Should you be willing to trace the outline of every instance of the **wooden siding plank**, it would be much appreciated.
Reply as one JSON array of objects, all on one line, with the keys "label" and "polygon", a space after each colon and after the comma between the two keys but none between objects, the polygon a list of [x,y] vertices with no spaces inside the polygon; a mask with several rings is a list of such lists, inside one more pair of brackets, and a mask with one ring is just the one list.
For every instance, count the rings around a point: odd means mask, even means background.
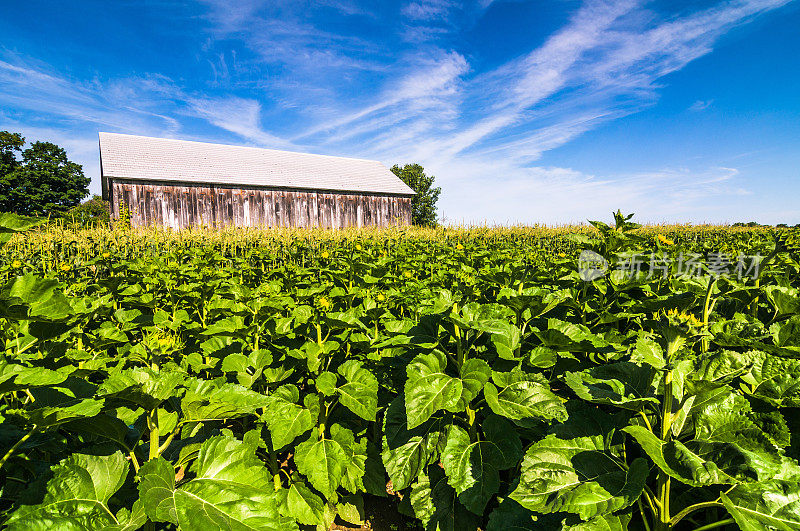
[{"label": "wooden siding plank", "polygon": [[123,205],[127,205],[132,215],[131,222],[136,226],[155,224],[180,229],[196,226],[208,226],[223,227],[227,225],[254,227],[316,227],[334,229],[351,227],[387,226],[397,224],[411,224],[411,202],[409,197],[395,197],[366,194],[350,194],[273,189],[243,188],[216,185],[200,186],[159,183],[118,182],[111,180],[110,191],[114,198],[114,215],[118,217]]},{"label": "wooden siding plank", "polygon": [[264,225],[268,227],[274,227],[274,201],[272,191],[266,189],[263,193],[264,217]]}]

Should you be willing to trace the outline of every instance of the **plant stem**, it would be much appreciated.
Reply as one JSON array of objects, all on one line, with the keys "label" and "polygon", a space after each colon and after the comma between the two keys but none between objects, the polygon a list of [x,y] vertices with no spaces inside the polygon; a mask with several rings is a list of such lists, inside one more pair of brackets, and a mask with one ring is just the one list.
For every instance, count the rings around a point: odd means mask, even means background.
[{"label": "plant stem", "polygon": [[320,403],[320,410],[318,420],[318,439],[320,440],[324,439],[326,428],[327,421],[329,413],[329,405],[325,405],[325,395],[321,392],[318,394]]},{"label": "plant stem", "polygon": [[39,426],[33,425],[32,429],[13,445],[0,460],[0,470],[8,460],[19,447],[33,435]]},{"label": "plant stem", "polygon": [[711,501],[709,502],[703,502],[695,504],[685,508],[671,519],[670,524],[674,526],[681,520],[688,515],[693,512],[703,509],[713,507],[723,507],[724,505],[718,501]]},{"label": "plant stem", "polygon": [[[660,499],[660,509],[658,522],[655,528],[659,531],[665,531],[671,528],[670,519],[670,496],[671,478],[664,471],[659,470],[657,481],[657,492]],[[672,410],[673,393],[672,390],[672,370],[668,370],[665,375],[664,380],[664,397],[661,427],[661,439],[668,442],[671,432]]]},{"label": "plant stem", "polygon": [[[665,481],[663,485],[663,491],[661,505],[661,516],[664,521],[670,521],[670,505],[671,483],[671,477],[667,476]],[[671,525],[667,527],[671,529]]]},{"label": "plant stem", "polygon": [[645,529],[645,531],[650,531],[650,525],[649,525],[647,517],[645,513],[643,505],[640,497],[637,501],[638,506]]},{"label": "plant stem", "polygon": [[461,340],[461,334],[460,327],[456,324],[454,324],[454,334],[456,339],[457,353],[457,359],[459,371],[463,365],[464,361],[464,355],[463,348]]},{"label": "plant stem", "polygon": [[272,444],[271,436],[267,436],[265,440],[267,447],[269,458],[268,467],[273,476],[274,487],[275,491],[281,490],[282,486],[280,475],[280,471],[277,460],[276,453]]},{"label": "plant stem", "polygon": [[760,287],[760,279],[765,267],[777,254],[778,250],[776,245],[776,248],[771,251],[765,259],[759,263],[758,272],[754,282],[754,286],[756,289],[756,293],[754,298],[751,304],[751,312],[754,317],[757,317],[758,313],[759,295],[758,290]]},{"label": "plant stem", "polygon": [[649,431],[653,432],[653,430],[648,418],[647,417],[646,413],[643,412],[645,411],[639,411],[640,416],[641,415],[645,422],[646,426],[647,427]]},{"label": "plant stem", "polygon": [[724,525],[736,523],[733,518],[726,518],[728,519],[721,520],[717,522],[700,527],[696,528],[695,531],[706,531],[724,526]]},{"label": "plant stem", "polygon": [[135,455],[135,451],[130,449],[129,454],[132,463],[134,467],[135,473],[139,473],[140,465]]},{"label": "plant stem", "polygon": [[[758,313],[759,297],[758,291],[757,290],[751,305],[751,313],[753,317],[757,317]],[[754,287],[758,290],[760,287],[760,278],[756,278],[754,282]]]},{"label": "plant stem", "polygon": [[153,459],[159,455],[159,431],[158,412],[158,408],[154,408],[148,416],[148,426],[150,431],[149,448],[149,460]]},{"label": "plant stem", "polygon": [[[706,293],[704,305],[703,316],[703,330],[706,335],[708,332],[708,325],[710,309],[710,302],[713,288],[717,281],[715,278],[713,281],[709,279],[709,285]],[[702,353],[706,353],[708,349],[709,344],[708,338],[704,336],[701,342],[701,349]]]},{"label": "plant stem", "polygon": [[181,423],[178,424],[169,435],[163,444],[160,445],[158,449],[158,455],[161,455],[169,446],[179,431]]},{"label": "plant stem", "polygon": [[655,516],[657,514],[656,507],[660,507],[660,502],[654,492],[645,484],[643,493],[652,511]]}]

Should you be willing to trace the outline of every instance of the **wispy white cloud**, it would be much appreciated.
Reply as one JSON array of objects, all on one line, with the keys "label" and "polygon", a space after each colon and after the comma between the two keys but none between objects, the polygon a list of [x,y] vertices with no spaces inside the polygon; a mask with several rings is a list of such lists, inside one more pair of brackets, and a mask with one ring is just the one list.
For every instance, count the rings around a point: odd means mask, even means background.
[{"label": "wispy white cloud", "polygon": [[[574,169],[553,167],[521,167],[496,161],[489,163],[456,161],[450,165],[460,175],[453,183],[449,178],[443,182],[449,192],[442,199],[441,212],[451,224],[479,224],[490,220],[496,224],[574,222],[607,218],[609,213],[619,208],[626,212],[636,212],[638,220],[648,222],[680,222],[696,217],[699,211],[708,217],[698,221],[723,221],[731,202],[747,196],[751,193],[737,182],[737,170],[729,168],[707,168],[694,171],[686,169],[668,169],[610,176],[586,174]],[[449,175],[444,168],[432,166],[437,175]]]},{"label": "wispy white cloud", "polygon": [[414,59],[412,66],[380,96],[376,102],[368,106],[337,117],[333,120],[317,124],[300,134],[297,138],[305,138],[322,133],[336,132],[335,140],[339,141],[350,137],[369,134],[421,115],[441,119],[446,115],[454,115],[457,111],[455,107],[462,75],[468,73],[468,64],[463,56],[455,52],[445,53],[439,52],[438,55]]},{"label": "wispy white cloud", "polygon": [[[581,122],[582,132],[614,113],[601,108],[591,110],[594,120],[572,117],[579,100],[588,101],[586,95],[572,94],[566,101],[558,102],[565,123],[555,123],[551,131],[536,126],[536,119],[553,114],[553,109],[540,105],[566,89],[575,90],[573,83],[587,83],[575,71],[584,55],[604,42],[607,31],[613,23],[636,7],[635,1],[613,3],[591,2],[579,11],[568,25],[546,41],[544,45],[521,58],[510,62],[492,71],[467,78],[470,68],[463,56],[455,53],[440,53],[432,68],[429,62],[419,64],[399,82],[392,80],[381,100],[369,106],[341,112],[341,118],[313,127],[309,132],[315,133],[325,131],[332,141],[348,140],[356,134],[366,137],[371,131],[375,155],[400,152],[419,159],[450,159],[496,135],[508,136],[509,148],[535,144],[538,139],[549,138],[548,142],[528,158],[533,158],[546,148],[555,147],[553,131],[570,128],[571,134],[563,137],[565,141],[579,134],[573,123]],[[527,140],[520,137],[520,127],[531,136]],[[499,151],[498,145],[482,146],[490,151]],[[410,138],[409,132],[418,132],[420,137]],[[431,119],[434,105],[440,111]],[[608,94],[607,99],[613,99],[617,94]],[[393,112],[386,111],[395,105]]]},{"label": "wispy white cloud", "polygon": [[491,4],[491,0],[412,0],[403,4],[400,10],[400,16],[402,24],[401,36],[406,42],[418,45],[435,43],[442,39],[446,39],[455,33],[469,29],[475,23]]},{"label": "wispy white cloud", "polygon": [[266,131],[262,125],[262,106],[259,101],[235,96],[205,96],[186,90],[167,77],[156,74],[136,77],[103,79],[96,76],[90,81],[75,80],[59,74],[31,59],[6,52],[0,55],[0,108],[39,112],[48,116],[117,131],[168,136],[187,133],[182,131],[181,120],[186,117],[199,118],[216,127],[259,145],[288,147],[290,142]]},{"label": "wispy white cloud", "polygon": [[0,106],[15,112],[28,111],[42,117],[53,116],[59,119],[93,124],[107,128],[125,128],[174,130],[177,126],[177,120],[169,115],[170,105],[179,94],[168,79],[159,75],[131,77],[102,81],[95,77],[87,81],[60,75],[48,66],[28,58],[0,50]]},{"label": "wispy white cloud", "polygon": [[[200,138],[183,128],[182,123],[188,118],[200,119],[219,129],[218,140],[228,133],[255,145],[278,148],[295,148],[290,142],[268,132],[262,126],[261,105],[258,101],[231,96],[212,97],[200,96],[186,91],[168,78],[160,75],[107,79],[94,77],[89,81],[71,79],[34,60],[5,51],[0,56],[0,128],[21,131],[33,140],[48,139],[66,148],[75,161],[83,165],[86,174],[96,180],[99,176],[97,153],[97,131],[109,131],[167,137]],[[92,192],[99,190],[99,181],[94,182]]]},{"label": "wispy white cloud", "polygon": [[415,21],[438,21],[447,20],[451,10],[458,6],[457,2],[449,0],[417,0],[409,3],[402,7],[401,11],[404,16]]},{"label": "wispy white cloud", "polygon": [[[447,130],[422,127],[415,129],[402,125],[397,142],[392,144],[393,130],[380,133],[377,154],[387,160],[395,160],[398,155],[425,163],[443,181],[445,214],[456,212],[471,222],[489,219],[507,222],[522,221],[579,220],[602,215],[618,207],[650,212],[661,218],[652,221],[685,219],[701,209],[712,219],[721,220],[730,201],[751,193],[736,171],[724,168],[649,171],[634,175],[611,175],[601,179],[574,171],[555,168],[530,167],[530,162],[607,122],[638,111],[657,102],[660,78],[711,52],[720,35],[766,11],[786,5],[785,0],[724,2],[709,9],[660,22],[643,16],[639,2],[587,2],[569,24],[528,55],[491,71],[461,82],[460,111],[464,119],[447,124]],[[485,109],[484,117],[474,109]]]},{"label": "wispy white cloud", "polygon": [[[458,133],[429,138],[416,143],[427,147],[419,156],[453,157],[481,143],[491,143],[495,151],[505,143],[513,153],[503,153],[519,158],[537,159],[543,150],[537,139],[552,138],[551,129],[560,131],[579,120],[587,131],[611,119],[635,112],[657,101],[658,82],[662,77],[711,52],[717,39],[732,28],[767,10],[785,5],[788,0],[762,0],[725,2],[712,8],[676,19],[641,25],[642,2],[630,0],[617,2],[589,1],[573,16],[571,22],[526,56],[469,80],[464,87],[463,112],[474,118],[462,124]],[[538,118],[552,114],[555,107],[562,123],[540,125]],[[580,117],[588,113],[596,117],[588,122]],[[559,143],[547,142],[546,149],[558,148]],[[474,109],[484,109],[485,116],[475,115]],[[576,136],[572,134],[563,136],[565,143]],[[519,140],[527,134],[530,141]],[[519,151],[527,146],[531,152]]]},{"label": "wispy white cloud", "polygon": [[709,100],[698,100],[693,103],[688,110],[693,112],[697,112],[705,110],[709,108],[713,104],[714,100],[713,99]]},{"label": "wispy white cloud", "polygon": [[190,113],[206,120],[213,125],[237,135],[262,147],[279,148],[289,148],[294,147],[290,142],[265,131],[261,124],[261,105],[258,101],[234,97],[225,97],[223,98],[190,98],[186,101],[189,105],[188,109]]},{"label": "wispy white cloud", "polygon": [[208,8],[207,16],[212,36],[219,41],[243,41],[257,56],[257,60],[267,64],[282,65],[289,68],[294,77],[322,79],[334,70],[372,71],[385,69],[385,65],[374,56],[390,52],[374,41],[362,37],[356,32],[330,31],[314,21],[313,15],[318,15],[323,21],[328,18],[326,10],[332,9],[346,16],[373,16],[370,12],[354,2],[331,0],[320,2],[299,0],[201,0]]},{"label": "wispy white cloud", "polygon": [[[382,108],[366,107],[348,115],[354,119],[328,129],[331,139],[361,120],[360,138],[372,138],[370,154],[386,160],[417,160],[434,169],[444,184],[447,205],[457,205],[457,211],[472,213],[478,219],[504,219],[509,215],[519,220],[586,219],[577,212],[589,205],[602,205],[603,212],[620,203],[648,204],[654,213],[686,213],[705,199],[722,195],[739,196],[748,191],[740,182],[722,187],[707,180],[709,172],[724,182],[737,180],[735,171],[713,170],[644,172],[640,175],[610,176],[603,181],[577,173],[530,167],[530,162],[611,120],[636,112],[657,102],[660,79],[712,51],[716,41],[729,30],[766,11],[786,5],[786,0],[726,1],[705,10],[661,21],[643,13],[644,3],[632,0],[623,2],[587,1],[566,25],[529,54],[492,70],[469,78],[461,71],[458,80],[459,91],[451,97],[455,109],[443,120],[429,121],[423,111],[416,114],[409,104],[403,121],[395,124],[380,118],[366,119]],[[553,205],[578,205],[573,218],[566,207]],[[537,205],[529,210],[524,204]]]}]

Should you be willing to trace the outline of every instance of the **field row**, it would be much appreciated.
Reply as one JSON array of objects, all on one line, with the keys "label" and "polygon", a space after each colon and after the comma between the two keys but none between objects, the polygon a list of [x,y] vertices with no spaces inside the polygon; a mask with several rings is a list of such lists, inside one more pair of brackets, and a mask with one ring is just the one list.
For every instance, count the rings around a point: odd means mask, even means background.
[{"label": "field row", "polygon": [[[364,524],[376,499],[408,516],[396,526],[459,530],[476,529],[800,529],[800,270],[797,231],[714,227],[640,227],[618,214],[613,224],[581,228],[343,231],[193,231],[183,232],[37,229],[12,216],[0,216],[0,319],[3,323],[0,389],[2,517],[10,529],[284,529]],[[747,256],[748,274],[735,275],[735,259]],[[584,260],[589,250],[607,264],[602,270]],[[620,269],[633,256],[643,256],[636,270]],[[689,255],[698,257],[691,271],[680,269]],[[720,255],[731,261],[726,271],[719,268]]]}]

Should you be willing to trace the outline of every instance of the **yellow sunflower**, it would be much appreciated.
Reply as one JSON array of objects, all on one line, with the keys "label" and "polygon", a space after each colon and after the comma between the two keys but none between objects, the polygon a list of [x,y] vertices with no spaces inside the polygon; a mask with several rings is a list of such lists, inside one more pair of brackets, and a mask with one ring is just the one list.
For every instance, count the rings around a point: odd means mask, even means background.
[{"label": "yellow sunflower", "polygon": [[322,309],[326,310],[330,309],[331,305],[331,303],[329,299],[323,296],[318,299],[318,304]]}]

